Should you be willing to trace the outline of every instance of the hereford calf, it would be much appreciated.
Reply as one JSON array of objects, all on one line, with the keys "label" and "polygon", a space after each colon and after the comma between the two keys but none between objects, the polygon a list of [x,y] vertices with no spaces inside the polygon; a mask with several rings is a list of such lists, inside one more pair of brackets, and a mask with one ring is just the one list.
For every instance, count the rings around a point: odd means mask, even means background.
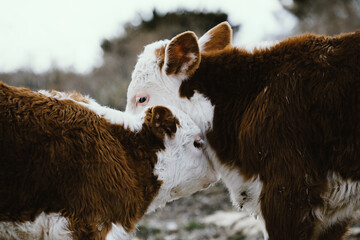
[{"label": "hereford calf", "polygon": [[138,115],[131,115],[98,105],[94,100],[76,93],[46,92],[33,92],[27,89],[13,87],[0,83],[0,235],[1,239],[126,239],[134,229],[136,224],[143,215],[165,205],[165,203],[207,187],[218,179],[202,150],[204,142],[201,138],[200,130],[189,117],[175,108],[153,107]]},{"label": "hereford calf", "polygon": [[345,34],[334,37],[321,36],[309,34],[290,38],[266,49],[256,49],[251,52],[231,46],[231,27],[226,23],[221,23],[199,39],[191,32],[182,33],[171,40],[160,41],[146,46],[135,67],[128,91],[128,99],[126,111],[135,113],[147,106],[161,103],[176,106],[189,114],[205,134],[210,146],[207,150],[229,191],[234,205],[264,219],[266,229],[265,236],[275,240],[314,239],[341,239],[354,213],[360,206],[360,32]]}]

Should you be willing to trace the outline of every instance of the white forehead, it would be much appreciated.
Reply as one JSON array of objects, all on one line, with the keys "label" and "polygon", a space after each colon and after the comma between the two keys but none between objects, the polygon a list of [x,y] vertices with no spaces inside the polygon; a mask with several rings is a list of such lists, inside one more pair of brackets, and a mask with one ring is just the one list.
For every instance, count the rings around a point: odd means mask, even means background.
[{"label": "white forehead", "polygon": [[161,40],[145,46],[143,53],[139,55],[136,65],[132,74],[132,79],[129,85],[127,93],[127,99],[126,112],[139,113],[144,107],[140,105],[136,106],[135,96],[148,95],[150,99],[147,106],[161,105],[170,106],[175,106],[190,115],[195,122],[200,127],[203,132],[207,129],[211,128],[212,124],[214,108],[211,103],[206,97],[199,93],[195,92],[194,96],[190,100],[186,98],[181,98],[179,94],[179,89],[182,81],[172,75],[168,75],[162,71],[159,65],[162,60],[156,53],[159,49],[164,48],[170,43],[170,40]]},{"label": "white forehead", "polygon": [[158,52],[162,49],[165,49],[170,40],[161,40],[145,46],[144,50],[139,56],[132,75],[132,80],[128,88],[128,97],[131,97],[138,93],[147,89],[151,89],[152,93],[155,88],[157,92],[158,91],[169,91],[171,92],[175,89],[179,88],[181,82],[176,79],[175,77],[169,76],[161,70],[165,69],[160,67],[160,63],[164,61],[164,56],[160,56]]},{"label": "white forehead", "polygon": [[153,62],[155,64],[159,63],[159,60],[156,55],[156,52],[158,49],[165,48],[170,41],[170,40],[165,39],[167,40],[162,40],[154,42],[145,46],[144,49],[144,50],[139,56],[139,60],[137,64],[138,65],[147,65],[151,62]]},{"label": "white forehead", "polygon": [[185,113],[179,109],[173,106],[167,106],[167,108],[169,108],[175,117],[179,120],[180,126],[179,132],[184,132],[188,135],[192,136],[200,134],[201,130],[200,129],[192,119]]},{"label": "white forehead", "polygon": [[162,40],[150,44],[145,47],[143,52],[139,56],[132,75],[132,80],[128,88],[134,90],[135,86],[143,86],[150,82],[157,82],[153,78],[161,74],[159,66],[161,59],[156,54],[157,50],[165,47],[170,40]]}]

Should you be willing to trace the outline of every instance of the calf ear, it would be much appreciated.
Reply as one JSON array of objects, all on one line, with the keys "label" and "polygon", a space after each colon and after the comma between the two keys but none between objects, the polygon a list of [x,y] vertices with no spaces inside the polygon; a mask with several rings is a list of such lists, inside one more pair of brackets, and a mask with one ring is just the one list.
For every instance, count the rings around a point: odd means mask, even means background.
[{"label": "calf ear", "polygon": [[178,120],[168,108],[161,106],[157,106],[150,108],[147,112],[146,117],[147,121],[153,133],[159,138],[163,139],[166,133],[170,138],[171,137],[175,134],[177,129],[177,125],[179,125],[179,121]]},{"label": "calf ear", "polygon": [[200,51],[203,52],[207,52],[217,50],[221,50],[228,46],[231,46],[232,35],[232,31],[231,27],[228,22],[222,22],[211,29],[202,36],[199,40]]},{"label": "calf ear", "polygon": [[165,72],[169,75],[173,74],[175,75],[179,75],[183,78],[190,76],[198,67],[200,63],[200,52],[198,43],[196,35],[192,32],[185,32],[180,34],[173,38],[170,42],[166,47],[165,52],[165,60],[164,68]]}]

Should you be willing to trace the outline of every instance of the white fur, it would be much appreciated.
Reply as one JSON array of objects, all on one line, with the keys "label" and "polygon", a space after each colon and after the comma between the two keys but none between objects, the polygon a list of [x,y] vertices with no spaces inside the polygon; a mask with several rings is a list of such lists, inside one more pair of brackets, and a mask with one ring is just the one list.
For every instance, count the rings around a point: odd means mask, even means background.
[{"label": "white fur", "polygon": [[132,238],[134,234],[126,232],[124,228],[120,225],[118,224],[114,224],[113,222],[111,231],[107,234],[106,239],[107,240],[127,240]]},{"label": "white fur", "polygon": [[239,45],[238,44],[239,48],[243,48],[249,52],[253,53],[256,50],[261,50],[268,49],[274,46],[280,42],[281,41],[275,40],[270,40],[266,41],[263,41],[254,45]]},{"label": "white fur", "polygon": [[211,40],[211,34],[210,32],[206,32],[198,41],[200,52],[203,52],[206,44]]},{"label": "white fur", "polygon": [[33,221],[28,221],[23,223],[9,222],[0,222],[0,239],[33,239],[56,240],[65,240],[70,239],[70,232],[68,229],[68,223],[66,219],[59,214],[55,213],[50,214],[46,214],[43,212]]},{"label": "white fur", "polygon": [[212,128],[213,117],[214,111],[214,107],[209,100],[203,95],[196,92],[193,97],[189,100],[185,98],[180,98],[178,92],[181,82],[178,78],[180,76],[169,76],[159,69],[159,60],[155,55],[156,49],[166,46],[169,42],[169,40],[164,40],[153,43],[145,47],[143,52],[140,56],[132,75],[132,80],[128,88],[127,99],[127,104],[125,112],[135,113],[136,114],[142,111],[147,106],[136,106],[136,95],[140,93],[151,96],[147,105],[148,106],[162,105],[173,106],[190,115],[193,121],[199,126],[203,133]]},{"label": "white fur", "polygon": [[[261,212],[260,205],[260,195],[263,185],[258,177],[254,179],[249,181],[245,181],[243,177],[236,171],[220,163],[216,154],[211,148],[207,149],[208,154],[213,161],[215,169],[221,174],[221,179],[225,184],[230,194],[230,197],[233,204],[238,210],[245,211],[247,215],[253,216],[257,221],[262,230],[264,236],[264,240],[267,240],[269,236],[267,232],[264,219]],[[241,194],[244,190],[246,192],[246,196],[242,196]]]},{"label": "white fur", "polygon": [[173,138],[166,137],[165,142],[165,149],[171,149],[171,151],[163,151],[157,153],[158,161],[156,165],[155,164],[154,174],[158,175],[158,179],[163,181],[163,183],[158,194],[148,209],[148,212],[152,212],[157,208],[164,206],[166,202],[174,200],[191,194],[201,189],[207,188],[212,183],[216,182],[219,178],[212,166],[209,162],[201,149],[197,149],[194,145],[194,140],[202,134],[198,126],[186,115],[181,113],[181,111],[173,107],[169,107],[179,120],[181,127]]},{"label": "white fur", "polygon": [[227,233],[232,235],[238,232],[244,233],[248,237],[245,239],[255,239],[262,230],[261,223],[252,217],[247,214],[243,212],[230,212],[218,211],[213,214],[205,217],[202,222],[206,224],[213,224],[225,228]]},{"label": "white fur", "polygon": [[322,197],[325,201],[325,207],[315,209],[314,214],[322,223],[321,228],[317,231],[321,232],[322,229],[325,229],[335,223],[343,221],[348,219],[354,216],[354,213],[359,211],[360,207],[360,182],[343,179],[340,175],[334,172],[328,172],[328,187],[329,191],[325,193]]},{"label": "white fur", "polygon": [[[68,222],[65,217],[61,217],[59,213],[46,214],[43,212],[33,221],[28,221],[23,223],[5,222],[0,222],[0,239],[27,239],[31,240],[35,239],[52,240],[71,240],[70,232],[68,229]],[[126,240],[131,239],[134,234],[126,232],[121,225],[112,224],[112,228],[106,237],[106,240]]]}]

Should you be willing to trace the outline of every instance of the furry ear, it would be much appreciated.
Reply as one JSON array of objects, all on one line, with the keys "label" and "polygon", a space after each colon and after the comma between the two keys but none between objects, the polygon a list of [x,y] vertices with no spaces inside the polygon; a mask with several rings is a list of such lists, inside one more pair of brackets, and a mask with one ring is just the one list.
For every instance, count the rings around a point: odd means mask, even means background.
[{"label": "furry ear", "polygon": [[164,69],[167,75],[171,75],[172,74],[177,75],[181,75],[185,78],[191,75],[198,67],[200,63],[200,52],[198,43],[196,35],[192,32],[185,32],[180,34],[173,38],[170,42],[166,47],[165,52],[165,58]]},{"label": "furry ear", "polygon": [[232,35],[232,31],[231,27],[228,22],[222,22],[211,29],[207,32],[199,39],[200,51],[203,52],[207,52],[217,50],[221,50],[225,48],[226,47],[231,45]]},{"label": "furry ear", "polygon": [[177,129],[177,125],[179,125],[179,121],[178,120],[172,113],[169,109],[163,106],[156,106],[147,110],[146,117],[146,122],[150,127],[152,131],[158,138],[163,139],[166,133],[169,137],[171,137],[176,133]]}]

